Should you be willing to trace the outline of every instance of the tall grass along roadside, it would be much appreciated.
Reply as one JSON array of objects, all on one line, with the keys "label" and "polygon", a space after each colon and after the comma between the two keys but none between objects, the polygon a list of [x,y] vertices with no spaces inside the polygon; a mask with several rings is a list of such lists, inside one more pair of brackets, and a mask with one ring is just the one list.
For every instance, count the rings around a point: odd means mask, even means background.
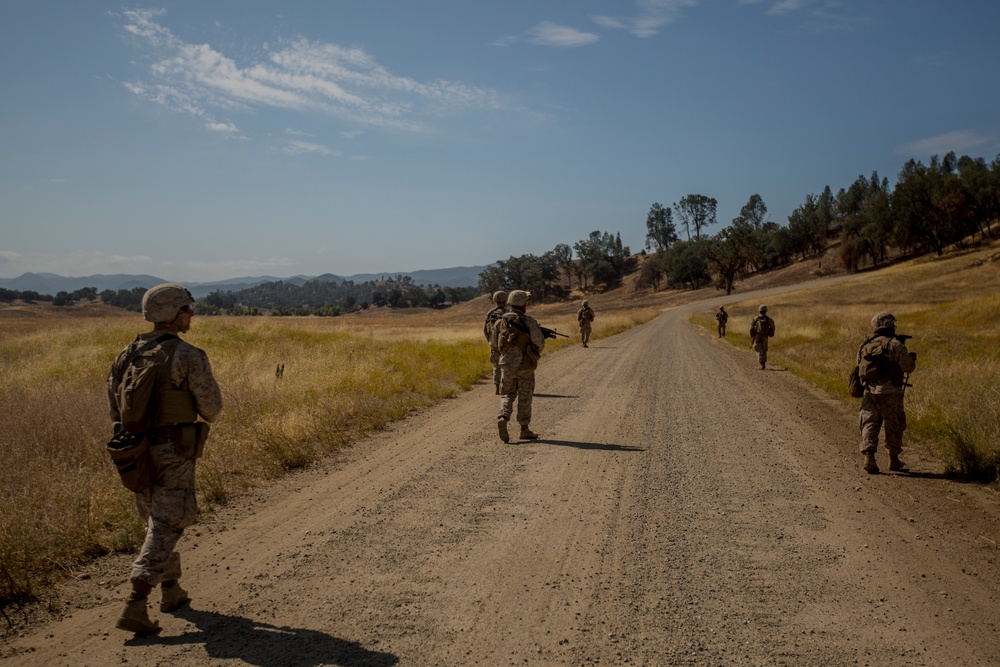
[{"label": "tall grass along roadside", "polygon": [[[909,436],[930,443],[950,471],[976,481],[994,481],[1000,474],[1000,242],[983,248],[914,260],[834,286],[806,289],[772,298],[767,303],[777,323],[777,333],[768,352],[773,360],[839,398],[853,402],[847,392],[847,376],[855,361],[858,346],[870,335],[870,320],[875,313],[888,310],[897,318],[897,333],[913,335],[907,349],[918,353],[917,366],[905,395]],[[740,302],[728,307],[730,318],[726,341],[737,346],[747,346],[749,325],[759,303]],[[715,324],[713,312],[697,313],[691,320],[714,332]]]},{"label": "tall grass along roadside", "polygon": [[[410,412],[469,388],[490,369],[484,342],[474,337],[442,333],[436,341],[427,334],[382,336],[369,329],[324,328],[306,320],[199,318],[186,339],[208,352],[224,395],[225,407],[197,469],[199,494],[204,501],[219,501],[286,470],[306,464],[352,440]],[[56,573],[95,555],[134,548],[143,535],[131,495],[121,485],[104,449],[110,434],[105,378],[114,355],[148,325],[137,318],[79,319],[73,327],[44,328],[47,324],[0,339],[0,411],[6,416],[0,423],[0,610],[26,601]],[[281,379],[275,376],[277,364],[285,365]]]}]

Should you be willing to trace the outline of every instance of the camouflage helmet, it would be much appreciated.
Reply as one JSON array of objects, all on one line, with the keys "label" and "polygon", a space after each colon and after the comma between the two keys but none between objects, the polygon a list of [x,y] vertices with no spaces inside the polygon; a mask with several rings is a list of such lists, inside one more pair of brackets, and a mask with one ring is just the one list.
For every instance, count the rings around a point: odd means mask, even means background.
[{"label": "camouflage helmet", "polygon": [[885,329],[894,329],[896,320],[894,316],[887,312],[880,312],[873,317],[871,321],[871,327],[873,332]]},{"label": "camouflage helmet", "polygon": [[495,291],[492,296],[492,302],[499,304],[503,304],[507,302],[508,296],[507,291]]},{"label": "camouflage helmet", "polygon": [[511,292],[508,298],[508,304],[513,307],[525,307],[531,298],[531,293],[523,290],[516,290]]},{"label": "camouflage helmet", "polygon": [[766,313],[768,309],[766,305],[760,305],[758,310],[760,314],[764,314]]},{"label": "camouflage helmet", "polygon": [[155,323],[171,321],[177,316],[182,307],[191,305],[196,301],[187,288],[175,283],[165,283],[153,287],[146,291],[142,300],[142,310],[145,320]]},{"label": "camouflage helmet", "polygon": [[583,300],[582,305],[583,306],[585,307],[589,305],[589,301],[587,300]]}]

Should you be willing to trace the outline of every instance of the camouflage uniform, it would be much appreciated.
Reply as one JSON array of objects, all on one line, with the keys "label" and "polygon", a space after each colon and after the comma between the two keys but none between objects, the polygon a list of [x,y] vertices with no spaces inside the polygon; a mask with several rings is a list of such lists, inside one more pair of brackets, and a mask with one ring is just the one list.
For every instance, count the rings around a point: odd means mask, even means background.
[{"label": "camouflage uniform", "polygon": [[861,434],[860,452],[864,455],[873,457],[877,450],[879,433],[883,426],[885,431],[885,447],[893,464],[898,467],[898,457],[902,450],[902,440],[906,425],[904,405],[904,385],[901,377],[915,370],[915,354],[909,352],[903,343],[895,338],[895,320],[889,313],[880,313],[873,318],[872,324],[875,334],[859,348],[856,362],[860,366],[862,362],[862,349],[870,342],[880,338],[885,347],[885,354],[888,361],[898,367],[897,371],[875,381],[865,381],[865,390],[859,413],[859,427]]},{"label": "camouflage uniform", "polygon": [[493,367],[493,377],[497,394],[500,394],[501,370],[499,365],[500,351],[493,345],[492,340],[493,325],[506,311],[506,302],[507,296],[506,292],[499,291],[494,293],[493,298],[493,302],[497,305],[487,313],[484,323],[483,332],[486,340],[490,345],[490,361]]},{"label": "camouflage uniform", "polygon": [[718,328],[718,337],[725,337],[726,333],[726,326],[728,319],[728,314],[721,305],[715,316],[718,323],[717,330]]},{"label": "camouflage uniform", "polygon": [[[761,370],[764,369],[767,361],[768,341],[774,330],[774,323],[773,319],[766,315],[767,310],[767,306],[760,306],[759,311],[759,315],[755,317],[751,324],[750,333],[752,344],[752,349],[757,352]],[[760,332],[769,329],[772,333],[768,335]]]},{"label": "camouflage uniform", "polygon": [[[171,426],[156,427],[150,436],[150,449],[156,472],[156,478],[152,489],[135,495],[137,508],[146,525],[146,538],[132,569],[131,579],[144,581],[154,587],[164,581],[176,581],[180,576],[180,556],[174,549],[185,528],[194,522],[197,512],[195,489],[195,459],[175,454],[176,440]],[[176,347],[171,366],[171,387],[188,389],[193,396],[198,413],[205,421],[212,421],[222,408],[221,393],[215,380],[206,354],[200,349],[182,341]],[[112,421],[119,425],[120,419],[113,391],[115,383],[113,375],[109,379],[109,392]],[[155,330],[149,333],[141,334],[129,348],[160,336],[164,331]]]},{"label": "camouflage uniform", "polygon": [[[527,355],[526,348],[504,343],[499,337],[501,326],[499,319],[493,328],[491,340],[493,346],[500,350],[499,365],[501,369],[501,379],[500,392],[502,397],[498,420],[505,423],[511,418],[515,399],[517,403],[517,414],[516,419],[522,429],[522,433],[530,433],[528,428],[532,415],[532,402],[535,383],[535,371],[536,363],[525,359]],[[504,315],[504,320],[513,320],[527,329],[527,344],[535,346],[540,356],[545,344],[545,338],[537,321],[523,311],[515,297],[519,293],[515,291],[510,298],[511,311]],[[524,297],[525,305],[528,297]]]},{"label": "camouflage uniform", "polygon": [[592,328],[591,324],[595,318],[594,312],[587,301],[584,301],[581,309],[577,312],[577,317],[581,334],[583,347],[588,347],[588,343]]},{"label": "camouflage uniform", "polygon": [[[169,376],[157,374],[154,396],[146,410],[156,410],[153,428],[147,434],[154,475],[152,488],[136,493],[136,507],[146,524],[144,541],[130,574],[132,591],[116,624],[117,628],[138,634],[148,634],[159,629],[159,623],[148,617],[147,598],[155,586],[161,585],[161,611],[171,613],[191,600],[178,581],[181,574],[180,557],[175,548],[185,528],[194,522],[197,512],[194,451],[180,451],[178,435],[182,427],[196,421],[199,416],[207,421],[213,420],[222,409],[221,393],[206,355],[202,350],[180,340],[176,334],[188,331],[193,313],[194,298],[186,288],[173,282],[150,288],[143,297],[142,308],[145,319],[155,324],[153,331],[138,336],[115,360],[108,379],[110,413],[116,436],[122,429],[122,416],[117,400],[117,392],[126,362],[132,351],[149,341],[161,339],[159,345],[164,353],[171,350]],[[176,391],[182,395],[183,408],[172,407],[168,414],[164,391]]]}]

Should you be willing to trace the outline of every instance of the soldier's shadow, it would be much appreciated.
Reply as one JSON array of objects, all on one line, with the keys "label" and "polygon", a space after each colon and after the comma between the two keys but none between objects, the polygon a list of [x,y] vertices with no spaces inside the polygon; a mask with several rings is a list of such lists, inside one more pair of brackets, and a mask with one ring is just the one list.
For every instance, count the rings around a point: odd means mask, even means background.
[{"label": "soldier's shadow", "polygon": [[354,642],[338,638],[318,631],[267,624],[242,617],[186,608],[173,613],[178,617],[194,624],[198,630],[185,632],[179,636],[139,638],[131,640],[136,643],[152,643],[170,645],[204,644],[207,655],[216,660],[235,660],[260,667],[316,667],[320,665],[336,665],[344,667],[389,667],[398,663],[398,657],[389,653],[371,651]]},{"label": "soldier's shadow", "polygon": [[581,449],[590,450],[619,451],[645,451],[645,448],[631,446],[602,443],[594,443],[570,441],[563,441],[545,438],[535,441],[538,443],[560,446],[572,447]]}]

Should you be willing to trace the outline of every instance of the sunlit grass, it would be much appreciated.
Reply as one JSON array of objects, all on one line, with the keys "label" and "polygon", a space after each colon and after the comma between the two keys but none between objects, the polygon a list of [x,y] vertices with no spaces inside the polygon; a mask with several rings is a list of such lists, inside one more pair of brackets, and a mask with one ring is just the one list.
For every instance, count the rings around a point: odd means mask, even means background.
[{"label": "sunlit grass", "polygon": [[[768,300],[769,312],[776,320],[778,330],[769,350],[769,358],[843,400],[856,402],[848,396],[846,380],[861,342],[870,334],[870,321],[875,312],[890,311],[897,317],[897,332],[912,335],[907,348],[918,353],[917,366],[906,394],[908,436],[931,444],[951,470],[977,480],[995,480],[1000,464],[1000,306],[1000,252],[996,243],[988,247],[944,256],[923,258],[833,286],[805,289]],[[746,331],[759,303],[742,302],[730,307],[730,331],[744,336],[726,336],[727,343],[746,345]],[[715,324],[712,312],[701,312],[691,319],[714,332]]]},{"label": "sunlit grass", "polygon": [[[469,309],[455,317],[433,311],[388,318],[384,313],[333,318],[235,317],[198,317],[184,339],[207,351],[224,396],[224,410],[213,426],[206,451],[197,468],[197,488],[205,509],[292,469],[310,464],[325,455],[408,414],[466,390],[492,372],[481,330],[482,315]],[[149,325],[136,315],[122,317],[0,320],[0,360],[5,372],[0,378],[0,496],[0,608],[27,600],[35,590],[75,563],[110,551],[135,549],[143,533],[134,505],[134,496],[122,487],[104,448],[110,432],[105,382],[109,367],[117,352]],[[658,309],[610,313],[595,324],[593,340],[609,336],[656,317]],[[536,313],[543,325],[572,336],[547,342],[546,355],[580,340],[574,316],[546,314],[544,307]]]},{"label": "sunlit grass", "polygon": [[[433,327],[415,322],[414,328],[371,325],[344,326],[334,320],[277,318],[197,318],[193,330],[184,338],[208,352],[224,395],[225,409],[213,428],[206,454],[198,465],[198,487],[202,500],[217,501],[317,458],[404,415],[470,388],[490,369],[484,341],[452,327]],[[0,339],[0,361],[5,369],[0,385],[0,490],[0,606],[23,599],[55,564],[68,567],[77,559],[112,550],[134,548],[141,533],[132,495],[122,489],[104,448],[110,431],[105,382],[114,354],[148,325],[138,317],[77,320],[74,326],[49,326],[48,321]],[[285,365],[282,378],[275,377],[277,364]]]}]

